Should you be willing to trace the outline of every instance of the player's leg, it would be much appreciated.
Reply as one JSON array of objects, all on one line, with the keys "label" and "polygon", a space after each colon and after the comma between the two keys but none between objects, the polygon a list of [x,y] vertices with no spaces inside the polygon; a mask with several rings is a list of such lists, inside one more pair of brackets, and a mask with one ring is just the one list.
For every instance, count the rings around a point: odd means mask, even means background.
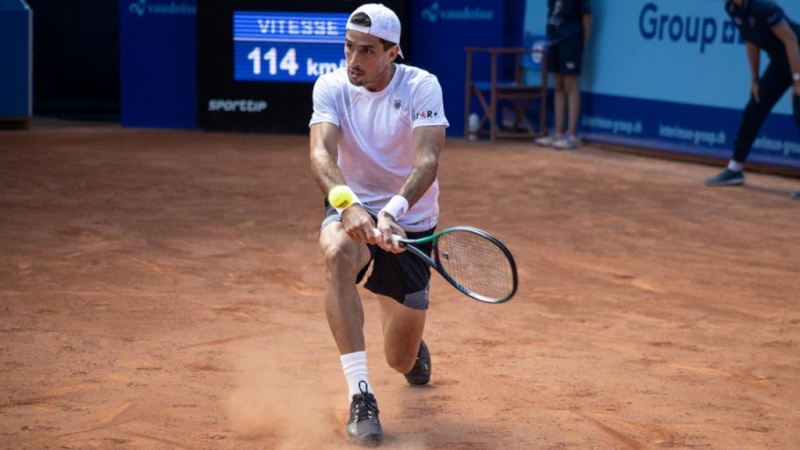
[{"label": "player's leg", "polygon": [[734,141],[732,158],[725,169],[717,175],[706,180],[706,186],[732,186],[744,184],[743,166],[752,148],[754,142],[763,124],[774,107],[791,85],[792,81],[788,64],[772,61],[764,72],[759,83],[759,95],[760,101],[756,101],[752,95],[744,110],[736,137]]},{"label": "player's leg", "polygon": [[344,230],[341,222],[335,221],[325,226],[321,231],[319,241],[324,258],[326,271],[327,285],[325,297],[325,306],[326,316],[337,346],[341,354],[346,354],[358,351],[363,351],[365,347],[363,333],[364,313],[355,282],[359,273],[370,261],[370,252],[366,245],[351,240]]},{"label": "player's leg", "polygon": [[[409,252],[394,254],[380,251],[376,253],[372,272],[364,286],[378,295],[381,309],[385,356],[390,367],[405,375],[408,382],[412,384],[424,384],[428,382],[431,370],[430,357],[422,340],[426,314],[429,304],[428,294],[431,275],[429,266],[423,261]],[[430,236],[434,229],[423,232],[407,232],[408,238],[415,239]],[[430,254],[432,246],[430,244],[417,247]]]},{"label": "player's leg", "polygon": [[401,374],[406,374],[414,367],[419,349],[424,329],[426,317],[426,310],[413,309],[400,303],[394,299],[384,296],[378,296],[381,308],[385,355],[388,365]]},{"label": "player's leg", "polygon": [[366,245],[352,241],[345,232],[336,211],[328,205],[319,240],[326,266],[327,287],[325,298],[325,309],[329,325],[340,353],[340,359],[348,387],[348,398],[350,402],[350,417],[346,426],[348,438],[352,441],[365,444],[373,444],[382,441],[382,431],[378,416],[377,403],[368,378],[363,329],[364,323],[364,314],[356,283],[364,268],[371,260],[371,252]]}]

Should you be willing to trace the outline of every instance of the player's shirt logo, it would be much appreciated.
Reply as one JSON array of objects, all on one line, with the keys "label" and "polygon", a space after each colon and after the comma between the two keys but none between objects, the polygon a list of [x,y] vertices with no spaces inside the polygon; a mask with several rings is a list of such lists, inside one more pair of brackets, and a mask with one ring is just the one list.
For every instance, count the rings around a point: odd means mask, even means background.
[{"label": "player's shirt logo", "polygon": [[424,111],[418,112],[413,115],[413,120],[423,119],[437,117],[439,113],[434,111]]}]

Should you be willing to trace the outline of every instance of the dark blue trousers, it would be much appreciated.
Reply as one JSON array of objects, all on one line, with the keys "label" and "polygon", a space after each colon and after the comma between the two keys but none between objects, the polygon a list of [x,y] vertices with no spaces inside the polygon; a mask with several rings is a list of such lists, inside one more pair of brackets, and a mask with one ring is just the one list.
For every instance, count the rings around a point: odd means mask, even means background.
[{"label": "dark blue trousers", "polygon": [[787,60],[771,61],[761,78],[759,84],[759,92],[760,102],[756,102],[752,96],[745,108],[733,146],[733,160],[740,163],[745,162],[763,124],[778,101],[793,84],[790,67]]}]

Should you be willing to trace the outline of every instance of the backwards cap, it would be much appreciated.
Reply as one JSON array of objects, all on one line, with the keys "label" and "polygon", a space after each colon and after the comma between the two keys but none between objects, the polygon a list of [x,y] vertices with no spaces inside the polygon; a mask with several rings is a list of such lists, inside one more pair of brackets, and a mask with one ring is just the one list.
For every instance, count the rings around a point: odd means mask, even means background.
[{"label": "backwards cap", "polygon": [[[346,25],[346,30],[352,30],[372,35],[392,43],[400,45],[401,24],[396,14],[390,9],[381,4],[372,3],[363,5],[356,9],[350,16]],[[371,26],[365,26],[354,24],[350,21],[356,13],[364,13],[370,18]],[[398,56],[403,57],[402,49]]]}]

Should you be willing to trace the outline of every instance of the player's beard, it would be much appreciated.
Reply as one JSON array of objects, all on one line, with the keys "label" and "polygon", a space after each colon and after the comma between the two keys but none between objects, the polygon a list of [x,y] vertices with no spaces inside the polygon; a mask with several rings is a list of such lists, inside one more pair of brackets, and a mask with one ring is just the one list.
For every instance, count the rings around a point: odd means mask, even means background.
[{"label": "player's beard", "polygon": [[[359,81],[354,80],[350,72],[350,70],[348,67],[348,78],[349,82],[355,86],[362,87],[372,84],[381,79],[386,73],[386,72],[392,68],[393,64],[394,63],[390,62],[385,65],[378,71],[372,76],[368,78],[362,77]],[[366,88],[370,91],[372,89]]]}]

